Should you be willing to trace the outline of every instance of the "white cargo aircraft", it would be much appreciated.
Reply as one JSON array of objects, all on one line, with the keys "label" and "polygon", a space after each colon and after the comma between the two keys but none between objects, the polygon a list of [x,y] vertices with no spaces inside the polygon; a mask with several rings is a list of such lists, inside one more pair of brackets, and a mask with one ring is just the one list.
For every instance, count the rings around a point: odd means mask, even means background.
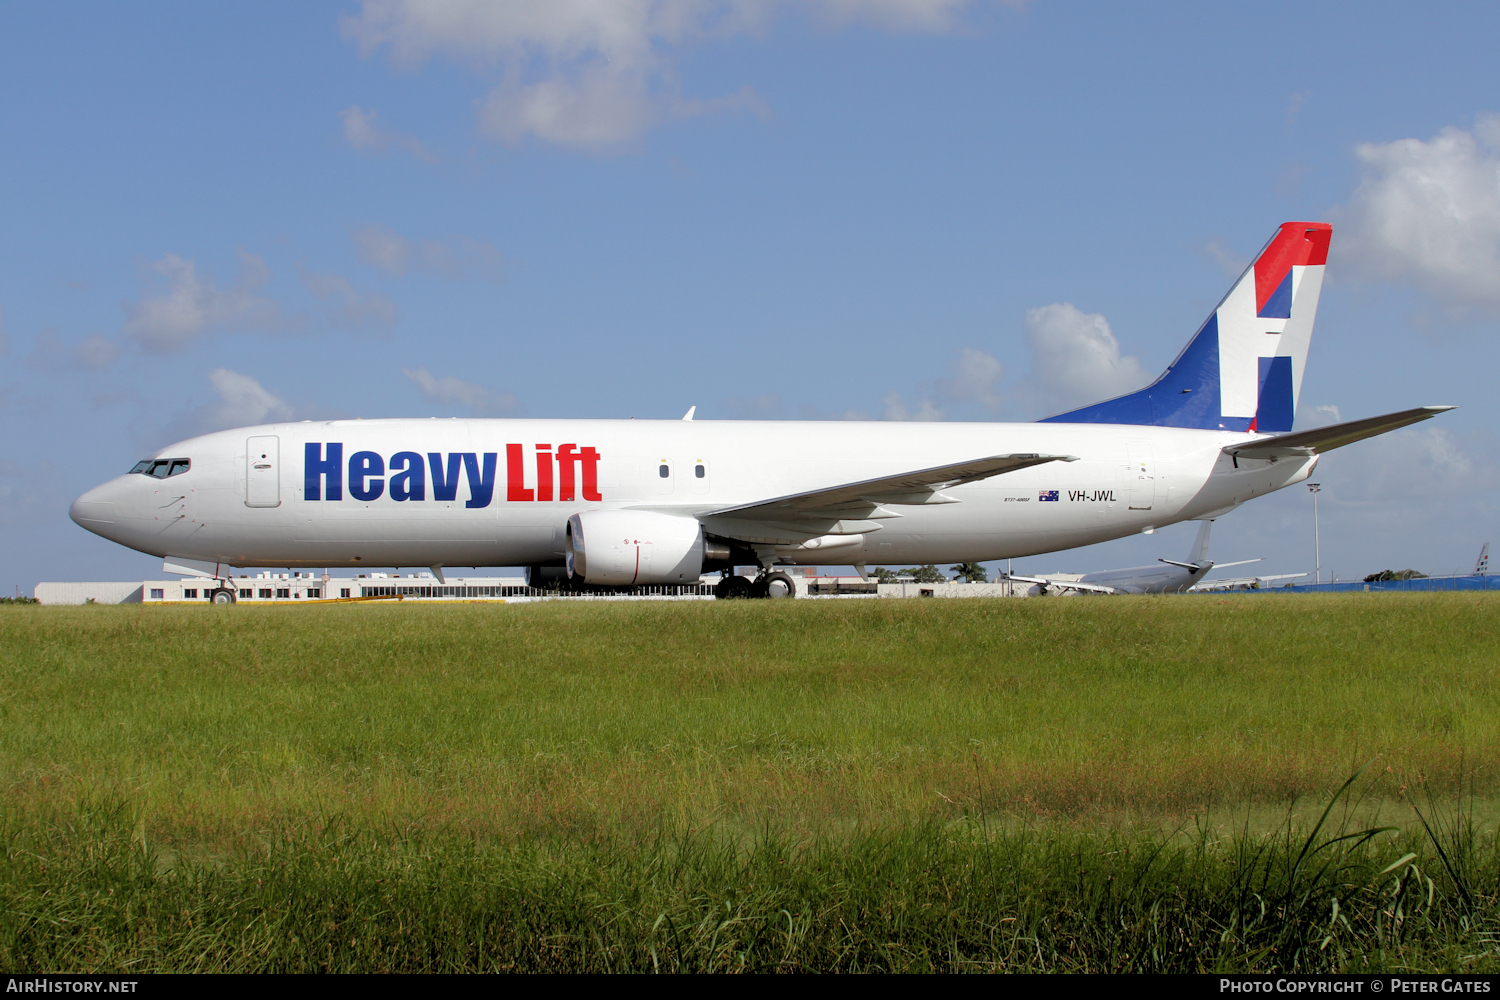
[{"label": "white cargo aircraft", "polygon": [[[962,423],[395,419],[284,423],[204,435],[168,447],[73,502],[70,515],[79,525],[128,547],[166,558],[166,570],[223,579],[231,567],[433,567],[510,566],[557,567],[579,585],[694,584],[705,571],[724,570],[720,597],[788,595],[794,591],[778,564],[911,564],[999,560],[1092,544],[1184,520],[1215,518],[1256,497],[1306,480],[1323,452],[1431,417],[1451,407],[1433,406],[1291,433],[1331,232],[1326,223],[1284,223],[1164,374],[1139,391],[1032,423]],[[232,603],[235,591],[222,583],[208,591],[213,601]],[[732,574],[733,565],[759,565],[756,580]]]},{"label": "white cargo aircraft", "polygon": [[1080,594],[1142,594],[1185,593],[1215,567],[1223,568],[1257,562],[1260,558],[1217,564],[1207,556],[1212,519],[1203,519],[1191,552],[1185,560],[1159,559],[1160,565],[1098,571],[1085,574],[1073,581],[1057,577],[1037,577],[1012,574],[1001,578],[1031,584],[1033,594],[1074,592]]}]

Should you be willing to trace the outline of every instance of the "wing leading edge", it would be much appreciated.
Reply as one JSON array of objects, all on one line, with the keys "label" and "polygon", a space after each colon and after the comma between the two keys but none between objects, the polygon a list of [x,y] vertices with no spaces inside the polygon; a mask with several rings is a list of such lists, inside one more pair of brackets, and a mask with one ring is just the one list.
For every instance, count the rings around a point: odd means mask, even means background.
[{"label": "wing leading edge", "polygon": [[700,517],[732,516],[738,519],[779,521],[849,516],[857,511],[888,505],[908,505],[958,502],[953,498],[944,496],[940,490],[1055,461],[1076,462],[1077,456],[1024,453],[994,456],[794,494],[762,501],[704,512]]}]

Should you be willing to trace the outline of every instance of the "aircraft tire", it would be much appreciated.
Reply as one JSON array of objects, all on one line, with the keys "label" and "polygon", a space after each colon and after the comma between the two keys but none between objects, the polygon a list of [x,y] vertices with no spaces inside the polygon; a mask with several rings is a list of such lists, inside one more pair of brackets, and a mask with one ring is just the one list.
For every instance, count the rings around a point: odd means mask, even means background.
[{"label": "aircraft tire", "polygon": [[750,591],[748,596],[757,599],[763,599],[769,597],[769,577],[763,575],[748,584]]},{"label": "aircraft tire", "polygon": [[790,576],[782,572],[775,572],[764,577],[766,589],[765,596],[772,599],[780,599],[793,598],[797,597],[795,585]]},{"label": "aircraft tire", "polygon": [[720,581],[720,583],[715,585],[715,597],[721,599],[746,599],[754,596],[752,582],[741,576],[733,575]]},{"label": "aircraft tire", "polygon": [[220,588],[212,591],[209,597],[210,602],[216,604],[233,604],[237,603],[236,595],[233,590],[225,588]]}]

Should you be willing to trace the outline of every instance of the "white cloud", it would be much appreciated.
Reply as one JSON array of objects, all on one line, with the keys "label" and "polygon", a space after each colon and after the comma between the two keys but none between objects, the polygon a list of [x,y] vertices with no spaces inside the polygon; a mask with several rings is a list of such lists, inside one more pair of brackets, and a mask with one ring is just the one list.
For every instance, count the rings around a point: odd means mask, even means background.
[{"label": "white cloud", "polygon": [[724,406],[731,419],[778,419],[784,414],[784,405],[782,397],[778,394],[763,394],[756,397],[737,397],[725,401]]},{"label": "white cloud", "polygon": [[1435,497],[1472,496],[1495,497],[1500,474],[1492,457],[1483,454],[1478,441],[1471,441],[1441,426],[1422,426],[1384,435],[1365,444],[1356,467],[1350,469],[1339,499],[1351,502],[1400,507],[1402,515],[1410,515],[1410,507],[1431,504]]},{"label": "white cloud", "polygon": [[1303,91],[1294,93],[1290,96],[1286,113],[1286,121],[1289,125],[1295,122],[1301,110],[1311,95],[1310,92]]},{"label": "white cloud", "polygon": [[340,113],[344,128],[344,137],[354,149],[370,152],[381,152],[391,148],[402,149],[425,162],[434,163],[438,161],[438,157],[414,137],[380,128],[376,122],[378,115],[372,110],[366,110],[357,105],[352,105]]},{"label": "white cloud", "polygon": [[1332,214],[1341,234],[1333,243],[1336,262],[1357,277],[1403,283],[1422,290],[1452,308],[1500,309],[1500,116],[1480,116],[1472,132],[1449,126],[1429,140],[1409,139],[1360,145],[1354,150],[1365,174],[1349,203]]},{"label": "white cloud", "polygon": [[893,391],[883,396],[881,401],[883,406],[882,419],[892,421],[939,421],[944,419],[944,413],[929,399],[923,399],[912,408],[908,408],[899,393]]},{"label": "white cloud", "polygon": [[211,275],[199,273],[194,262],[168,253],[150,267],[164,278],[167,286],[163,293],[122,305],[128,317],[124,333],[149,353],[166,353],[186,347],[191,341],[212,331],[256,328],[275,329],[283,325],[282,317],[275,302],[257,292],[269,277],[269,271],[259,257],[240,250],[241,275],[232,287],[220,288]]},{"label": "white cloud", "polygon": [[347,278],[337,274],[311,272],[299,269],[304,284],[313,295],[331,302],[328,319],[332,326],[346,328],[370,328],[388,331],[396,322],[397,310],[394,302],[379,292],[360,293]]},{"label": "white cloud", "polygon": [[513,393],[501,393],[484,386],[451,377],[437,378],[424,366],[414,370],[402,368],[402,373],[418,387],[424,397],[431,402],[447,406],[462,406],[478,416],[492,415],[513,412],[520,406]]},{"label": "white cloud", "polygon": [[1317,427],[1328,426],[1342,421],[1341,411],[1338,406],[1330,404],[1323,404],[1312,407],[1310,411],[1304,408],[1297,418],[1296,424],[1299,430],[1311,429]]},{"label": "white cloud", "polygon": [[972,348],[962,348],[957,359],[950,363],[951,378],[940,381],[937,386],[939,397],[948,402],[976,404],[993,413],[999,410],[1005,401],[998,387],[1004,375],[1004,368],[996,358],[985,352]]},{"label": "white cloud", "polygon": [[[963,348],[949,364],[949,377],[935,381],[932,397],[922,398],[911,405],[907,404],[901,393],[894,390],[881,397],[881,419],[895,421],[942,421],[949,416],[943,406],[978,406],[992,414],[998,412],[1006,401],[999,387],[1005,371],[1001,363],[990,354],[973,348]],[[865,413],[851,410],[843,414],[843,419],[867,420]]]},{"label": "white cloud", "polygon": [[192,409],[176,417],[162,431],[163,437],[170,442],[224,429],[291,420],[294,416],[294,408],[283,399],[263,387],[254,377],[218,367],[206,375],[219,399]]},{"label": "white cloud", "polygon": [[370,225],[355,231],[352,236],[360,261],[376,268],[386,275],[398,277],[412,272],[427,273],[450,279],[478,278],[497,282],[503,280],[506,258],[491,242],[464,237],[454,237],[446,241],[413,240],[402,237],[388,226]]},{"label": "white cloud", "polygon": [[[411,68],[436,55],[457,58],[486,71],[497,71],[502,80],[478,103],[480,132],[505,142],[519,142],[530,136],[562,145],[598,151],[621,147],[661,121],[739,107],[760,110],[758,98],[747,90],[710,102],[686,100],[679,93],[673,69],[679,47],[706,39],[761,31],[780,11],[803,13],[833,27],[862,22],[890,31],[946,31],[971,0],[511,0],[505,4],[484,0],[364,0],[359,13],[341,18],[342,33],[357,42],[363,55],[387,46],[395,64]],[[346,111],[346,133],[354,143],[376,143],[380,134],[362,111],[356,117]]]},{"label": "white cloud", "polygon": [[1230,249],[1222,238],[1216,237],[1200,248],[1201,253],[1213,260],[1228,277],[1238,278],[1250,264],[1249,258],[1243,256]]},{"label": "white cloud", "polygon": [[556,77],[525,85],[514,79],[492,90],[480,107],[479,123],[481,132],[514,145],[531,133],[548,142],[600,150],[625,143],[642,133],[661,116],[651,99],[648,75],[641,71],[603,65],[587,66],[570,77]]},{"label": "white cloud", "polygon": [[[953,28],[962,9],[968,5],[968,0],[816,0],[812,3],[790,4],[786,6],[811,8],[815,15],[835,24],[868,23],[890,31],[917,31],[944,32]],[[1023,7],[1026,0],[1011,0],[1005,5],[1017,8]]]},{"label": "white cloud", "polygon": [[1031,355],[1031,370],[1018,389],[1018,395],[1028,404],[1050,413],[1099,401],[1143,387],[1150,381],[1150,376],[1133,356],[1121,356],[1119,345],[1103,315],[1083,313],[1069,302],[1027,310],[1025,328]]},{"label": "white cloud", "polygon": [[110,367],[119,356],[119,347],[117,342],[95,334],[75,344],[66,343],[57,331],[48,329],[40,334],[32,351],[26,360],[28,366],[36,370],[45,372],[74,371],[101,371]]}]

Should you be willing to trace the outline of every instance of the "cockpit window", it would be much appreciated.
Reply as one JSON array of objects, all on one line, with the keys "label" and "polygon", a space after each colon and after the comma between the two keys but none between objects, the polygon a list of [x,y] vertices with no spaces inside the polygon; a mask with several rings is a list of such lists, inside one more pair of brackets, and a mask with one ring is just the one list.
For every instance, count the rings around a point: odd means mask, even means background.
[{"label": "cockpit window", "polygon": [[188,471],[191,465],[190,460],[185,458],[175,458],[173,459],[164,459],[144,460],[138,463],[130,470],[131,474],[143,474],[159,479],[164,479]]}]

